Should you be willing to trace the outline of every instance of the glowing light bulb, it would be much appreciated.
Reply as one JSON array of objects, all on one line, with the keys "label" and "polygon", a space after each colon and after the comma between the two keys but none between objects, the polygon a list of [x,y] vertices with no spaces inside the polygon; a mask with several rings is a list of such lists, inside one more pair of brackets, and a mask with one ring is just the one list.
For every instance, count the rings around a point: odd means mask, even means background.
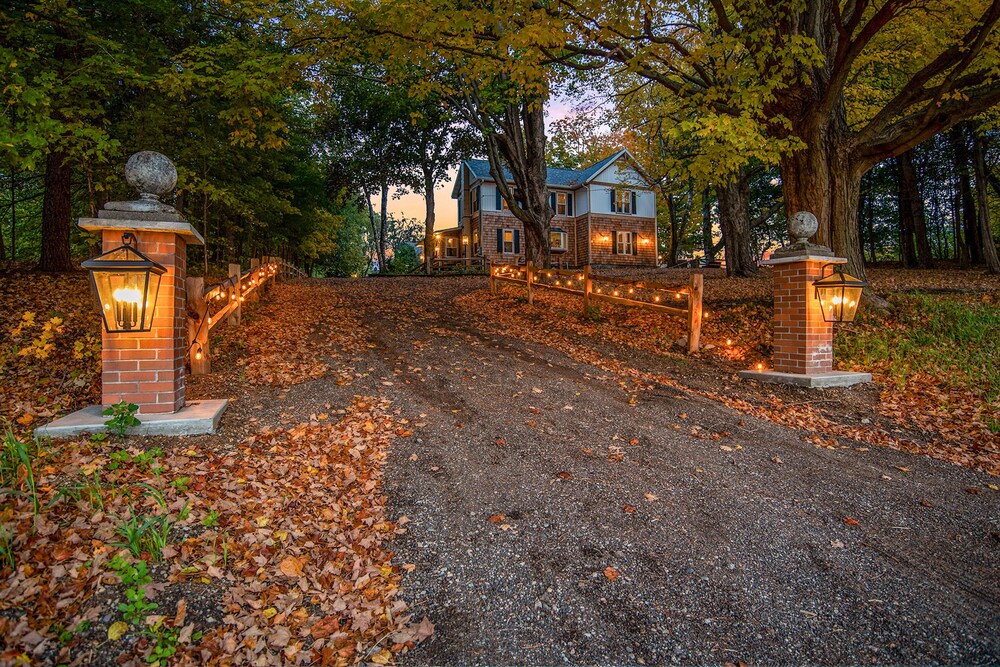
[{"label": "glowing light bulb", "polygon": [[731,339],[727,339],[726,341],[726,345],[729,346],[731,346],[733,342]]},{"label": "glowing light bulb", "polygon": [[659,302],[660,301],[660,297],[659,296],[655,296],[654,299],[655,302]]},{"label": "glowing light bulb", "polygon": [[628,293],[630,294],[634,293],[634,289],[633,288],[629,288]]},{"label": "glowing light bulb", "polygon": [[613,296],[619,296],[619,292],[616,290],[614,291],[613,292]]},{"label": "glowing light bulb", "polygon": [[136,305],[140,304],[142,300],[140,291],[134,287],[121,287],[114,290],[113,295],[114,300],[124,303],[134,304]]},{"label": "glowing light bulb", "polygon": [[758,371],[762,371],[763,369],[763,364],[759,363],[755,366]]},{"label": "glowing light bulb", "polygon": [[195,353],[195,359],[197,360],[201,360],[203,357],[202,353],[200,350]]}]

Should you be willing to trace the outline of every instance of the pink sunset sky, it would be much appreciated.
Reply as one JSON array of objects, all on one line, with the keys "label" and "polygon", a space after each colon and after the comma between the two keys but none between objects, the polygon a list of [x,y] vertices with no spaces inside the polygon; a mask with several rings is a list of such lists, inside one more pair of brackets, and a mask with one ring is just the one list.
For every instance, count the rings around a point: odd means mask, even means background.
[{"label": "pink sunset sky", "polygon": [[[436,213],[435,229],[446,229],[457,226],[457,202],[450,197],[458,169],[452,169],[446,182],[439,184],[435,191]],[[425,205],[422,194],[409,193],[401,195],[395,192],[395,197],[391,196],[388,205],[388,211],[398,217],[415,218],[422,222],[425,216]],[[555,121],[570,115],[574,109],[571,102],[560,96],[547,105],[546,114],[546,122],[547,128]],[[377,198],[373,198],[373,204],[378,205]]]}]

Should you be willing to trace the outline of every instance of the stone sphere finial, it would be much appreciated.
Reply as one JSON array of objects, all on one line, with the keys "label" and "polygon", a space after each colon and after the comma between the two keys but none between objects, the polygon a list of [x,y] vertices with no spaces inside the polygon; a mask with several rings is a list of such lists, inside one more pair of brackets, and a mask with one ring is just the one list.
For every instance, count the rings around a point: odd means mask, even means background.
[{"label": "stone sphere finial", "polygon": [[167,194],[172,191],[176,184],[177,178],[177,172],[173,163],[163,154],[153,151],[140,151],[130,156],[125,165],[125,177],[129,185],[138,190],[142,199],[149,199],[158,201],[160,196]]},{"label": "stone sphere finial", "polygon": [[806,242],[818,231],[819,225],[817,217],[809,211],[799,211],[790,218],[788,224],[788,230],[791,238],[794,244],[801,244]]}]

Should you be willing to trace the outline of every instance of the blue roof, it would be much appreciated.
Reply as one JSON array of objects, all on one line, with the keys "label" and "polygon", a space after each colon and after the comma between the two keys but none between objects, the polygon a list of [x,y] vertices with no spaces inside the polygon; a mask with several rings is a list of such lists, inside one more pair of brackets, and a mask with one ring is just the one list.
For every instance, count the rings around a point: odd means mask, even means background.
[{"label": "blue roof", "polygon": [[[574,188],[582,185],[622,155],[626,151],[619,151],[600,161],[581,170],[552,167],[547,167],[547,185],[552,186]],[[490,171],[489,160],[471,159],[463,163],[470,169],[473,179],[493,180]],[[504,174],[505,179],[513,180],[512,174],[505,169]]]}]

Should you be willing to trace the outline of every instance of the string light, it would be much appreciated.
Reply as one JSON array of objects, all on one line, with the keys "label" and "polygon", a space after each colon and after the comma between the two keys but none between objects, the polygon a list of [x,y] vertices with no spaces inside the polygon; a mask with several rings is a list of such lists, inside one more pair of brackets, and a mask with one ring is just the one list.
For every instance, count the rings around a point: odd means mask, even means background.
[{"label": "string light", "polygon": [[762,363],[758,363],[756,366],[757,371],[762,371],[763,369],[763,365]]},{"label": "string light", "polygon": [[728,346],[732,346],[733,342],[731,339],[727,339],[726,341],[726,345]]}]

